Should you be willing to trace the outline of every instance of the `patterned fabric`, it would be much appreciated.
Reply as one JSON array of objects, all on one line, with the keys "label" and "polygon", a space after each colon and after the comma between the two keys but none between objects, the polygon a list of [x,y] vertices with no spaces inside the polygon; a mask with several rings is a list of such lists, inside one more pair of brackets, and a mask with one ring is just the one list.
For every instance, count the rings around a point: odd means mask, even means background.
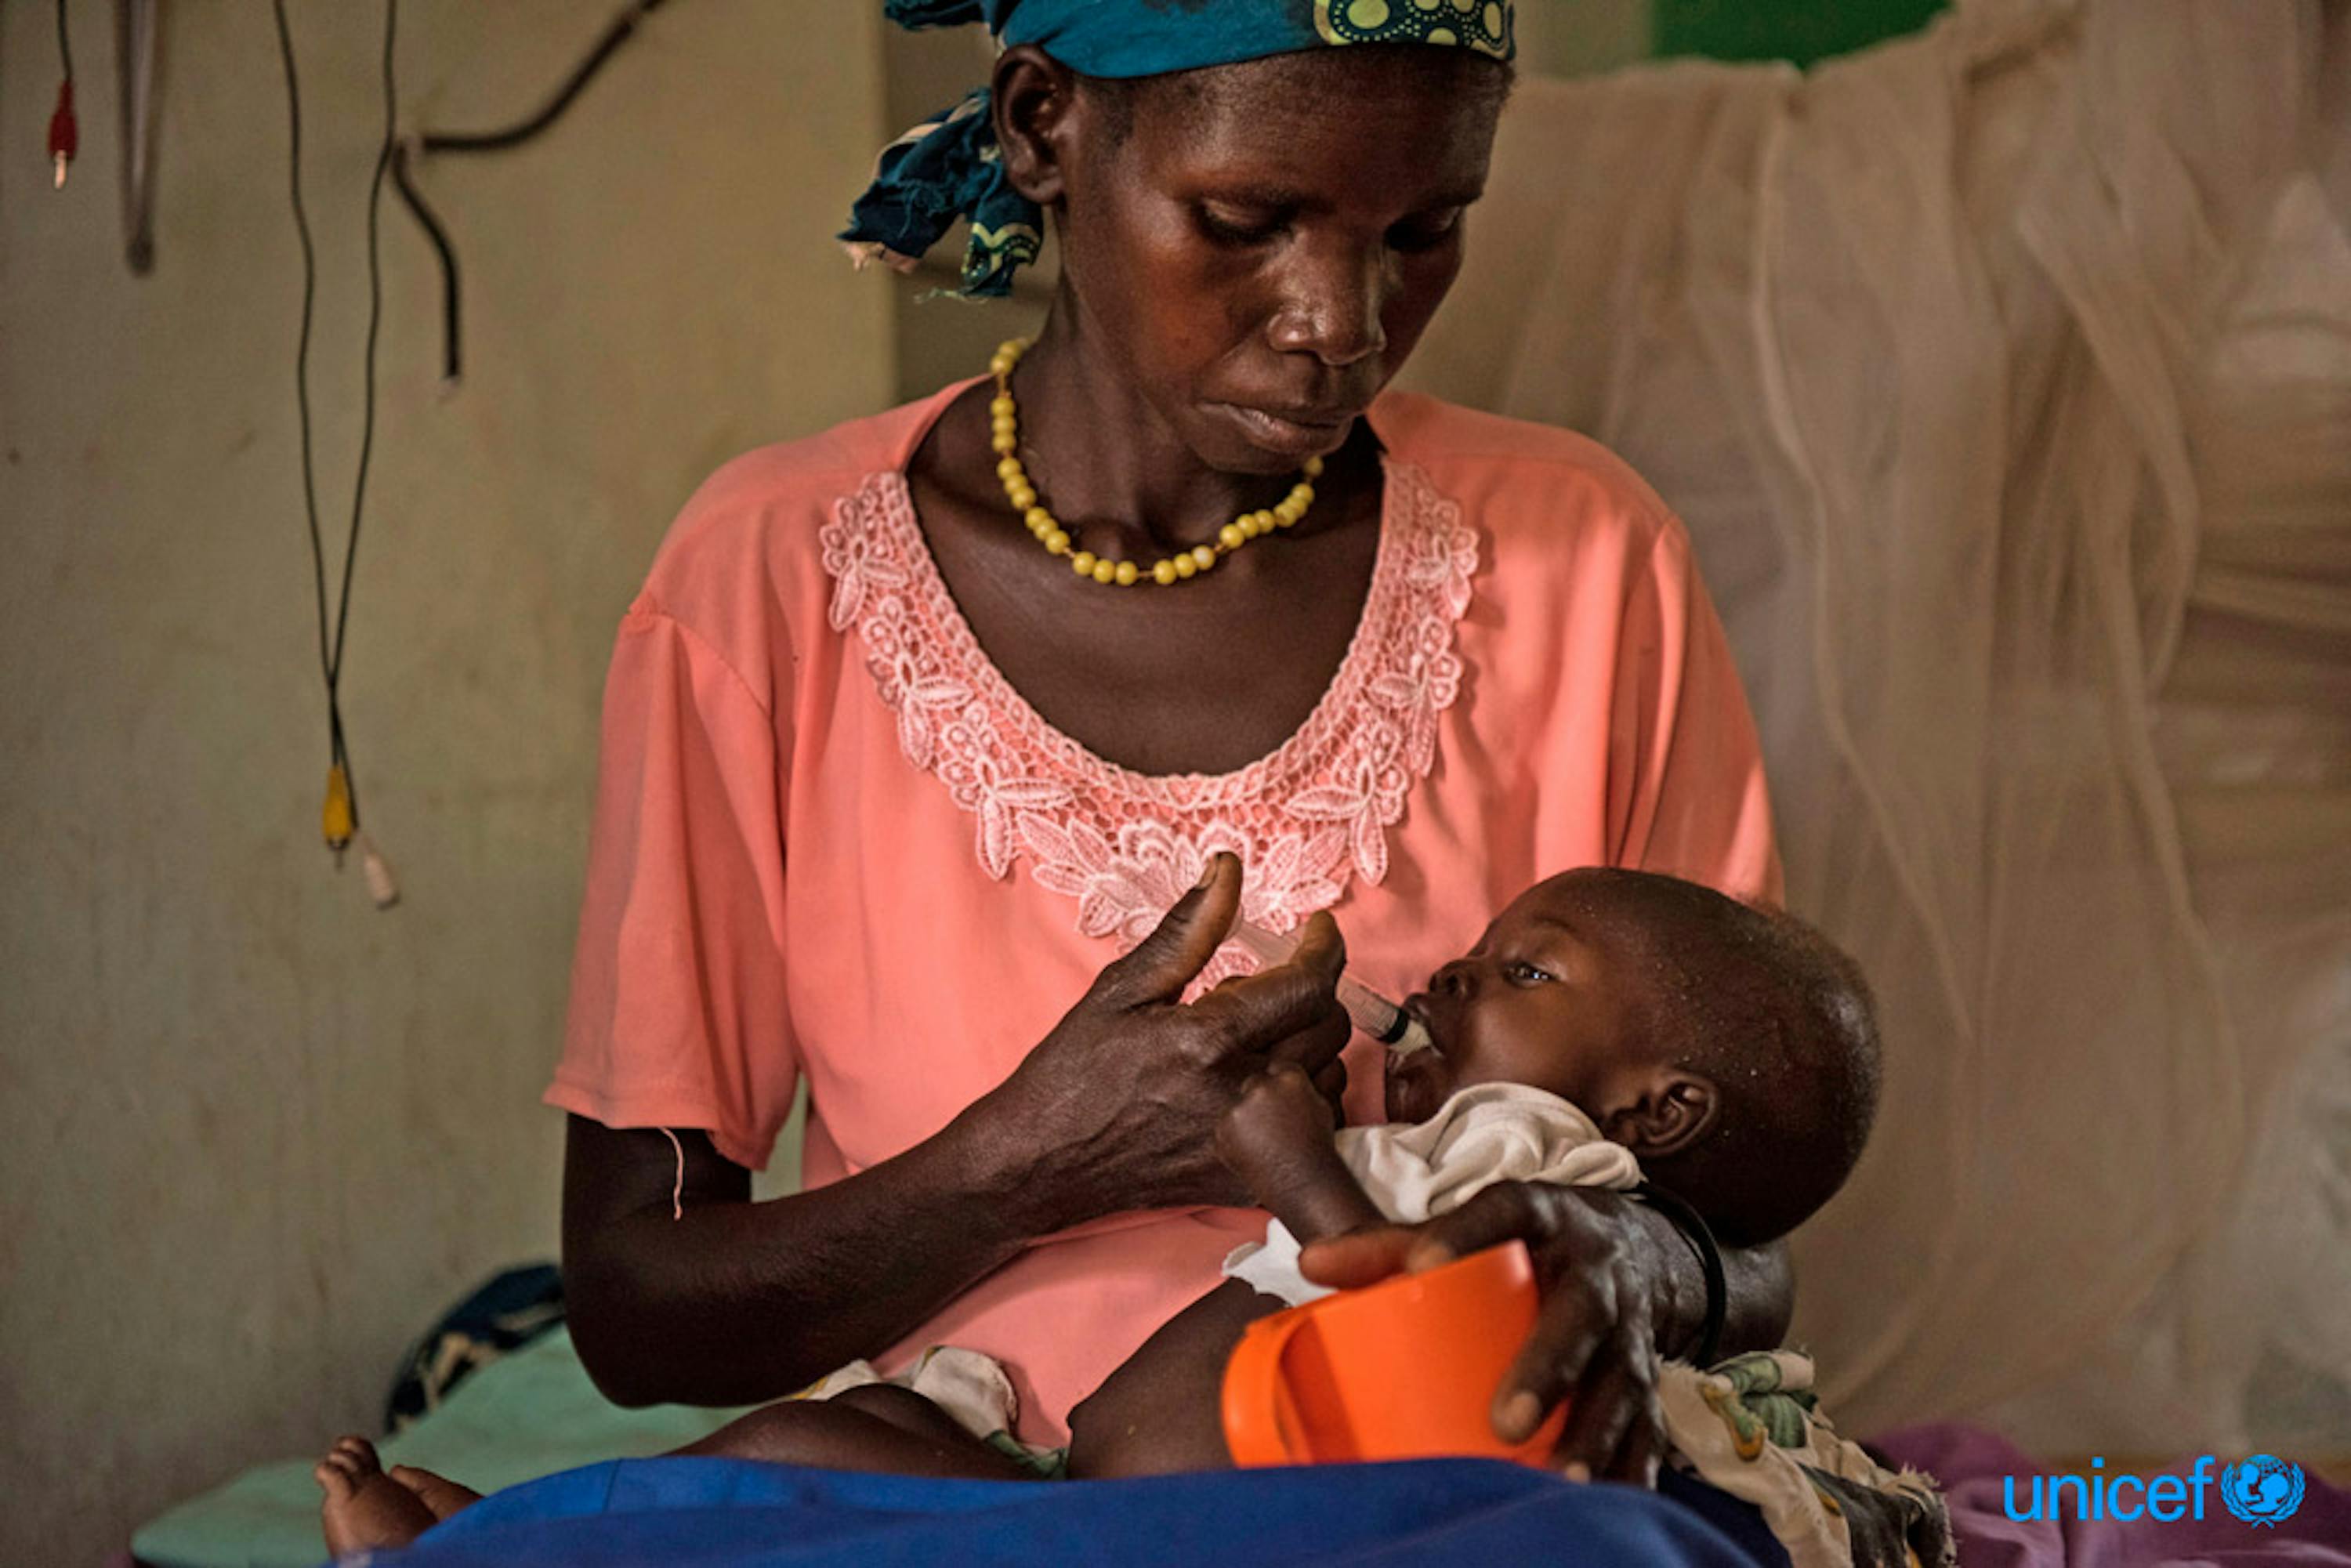
[{"label": "patterned fabric", "polygon": [[914,127],[881,152],[872,184],[853,206],[850,227],[839,235],[860,267],[875,259],[908,272],[957,218],[969,218],[970,233],[957,294],[971,298],[1005,296],[1014,270],[1036,258],[1041,247],[1043,214],[1005,178],[988,116],[989,91],[983,87],[949,110]]},{"label": "patterned fabric", "polygon": [[560,1274],[556,1264],[522,1265],[499,1273],[447,1312],[407,1351],[386,1403],[383,1427],[387,1433],[400,1433],[443,1404],[458,1385],[476,1371],[563,1325],[565,1312]]},{"label": "patterned fabric", "polygon": [[[1467,47],[1507,62],[1514,55],[1514,18],[1509,0],[1315,0],[1311,12],[1292,0],[1219,0],[1216,5],[1174,5],[1151,0],[886,0],[887,16],[910,29],[982,22],[1002,46],[1036,45],[1084,76],[1128,78],[1238,62],[1326,46],[1392,43]],[[1017,267],[1034,260],[1041,246],[1043,214],[1013,188],[1003,172],[985,88],[912,129],[882,151],[872,184],[853,206],[850,226],[839,235],[860,266],[875,259],[908,271],[958,218],[968,218],[972,228],[957,293],[967,298],[1003,296]]]},{"label": "patterned fabric", "polygon": [[1887,1470],[1859,1446],[1841,1437],[1817,1405],[1813,1361],[1802,1354],[1777,1350],[1735,1356],[1703,1373],[1686,1364],[1667,1363],[1661,1368],[1659,1394],[1676,1463],[1736,1497],[1756,1503],[1795,1568],[1954,1568],[1957,1558],[1947,1507],[1933,1478],[1908,1469]]},{"label": "patterned fabric", "polygon": [[1509,5],[1491,0],[1315,0],[1315,26],[1320,37],[1328,44],[1389,43],[1419,43],[1468,47],[1499,58],[1510,59],[1514,52],[1514,17]]},{"label": "patterned fabric", "polygon": [[[974,821],[975,853],[988,877],[1001,882],[1025,856],[1038,883],[1076,900],[1078,931],[1133,946],[1196,882],[1215,852],[1232,852],[1249,869],[1242,915],[1273,932],[1286,932],[1339,900],[1352,876],[1377,885],[1389,869],[1387,831],[1403,814],[1408,791],[1434,763],[1438,719],[1460,694],[1462,667],[1454,651],[1455,627],[1470,603],[1479,555],[1477,534],[1417,471],[1390,464],[1383,533],[1364,626],[1333,683],[1303,727],[1279,750],[1235,774],[1146,778],[1098,758],[1052,728],[1008,685],[976,643],[923,542],[902,476],[880,474],[842,502],[821,535],[823,566],[834,580],[830,624],[859,638],[881,697],[896,714],[900,744],[909,762],[935,775]],[[1202,977],[1203,986],[1256,966],[1238,945],[1228,945]]]}]

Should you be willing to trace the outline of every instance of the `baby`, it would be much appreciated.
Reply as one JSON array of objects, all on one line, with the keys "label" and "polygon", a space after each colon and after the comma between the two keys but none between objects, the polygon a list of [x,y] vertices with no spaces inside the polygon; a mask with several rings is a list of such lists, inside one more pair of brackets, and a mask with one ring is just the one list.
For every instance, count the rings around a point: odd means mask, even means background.
[{"label": "baby", "polygon": [[1783,1236],[1837,1190],[1857,1158],[1876,1109],[1877,1041],[1867,989],[1854,964],[1811,927],[1679,879],[1637,872],[1585,869],[1541,883],[1503,911],[1471,953],[1444,967],[1407,1004],[1437,1047],[1390,1061],[1384,1088],[1388,1125],[1340,1131],[1335,1142],[1296,1135],[1297,1074],[1259,1079],[1220,1129],[1219,1150],[1276,1218],[1265,1249],[1228,1273],[1285,1284],[1269,1260],[1290,1245],[1391,1220],[1412,1222],[1457,1207],[1494,1182],[1517,1178],[1630,1188],[1646,1176],[1696,1207],[1724,1243],[1749,1247]]},{"label": "baby", "polygon": [[1229,1281],[1167,1324],[1071,1414],[1071,1474],[1105,1475],[1209,1468],[1225,1463],[1218,1391],[1224,1363],[1249,1320],[1328,1292],[1298,1271],[1302,1246],[1387,1222],[1415,1223],[1452,1210],[1499,1181],[1523,1180],[1628,1188],[1646,1178],[1697,1208],[1723,1244],[1750,1247],[1786,1234],[1834,1194],[1856,1163],[1876,1112],[1880,1061],[1871,999],[1857,966],[1809,925],[1675,877],[1624,870],[1586,868],[1540,883],[1505,908],[1468,954],[1443,967],[1404,1007],[1425,1025],[1435,1048],[1387,1061],[1384,1125],[1332,1131],[1329,1109],[1301,1071],[1283,1068],[1253,1080],[1218,1129],[1219,1152],[1273,1217],[1265,1243],[1239,1248],[1225,1264]]},{"label": "baby", "polygon": [[[1425,1025],[1434,1048],[1389,1061],[1384,1083],[1388,1125],[1334,1131],[1329,1104],[1294,1066],[1255,1078],[1218,1129],[1218,1150],[1272,1216],[1265,1244],[1240,1248],[1227,1263],[1228,1281],[1163,1327],[1072,1413],[1070,1450],[1039,1452],[1013,1441],[1011,1386],[996,1363],[969,1351],[936,1349],[893,1382],[858,1364],[799,1397],[756,1411],[687,1450],[825,1467],[1001,1479],[1130,1475],[1228,1466],[1218,1407],[1223,1364],[1249,1321],[1323,1291],[1298,1273],[1300,1247],[1361,1228],[1445,1214],[1499,1180],[1533,1180],[1628,1187],[1645,1177],[1696,1207],[1725,1244],[1751,1245],[1784,1235],[1834,1195],[1859,1156],[1877,1101],[1878,1048],[1868,993],[1853,962],[1804,924],[1668,876],[1617,870],[1580,870],[1544,881],[1508,905],[1473,948],[1404,1004]],[[335,1552],[401,1544],[473,1495],[423,1470],[383,1472],[363,1439],[345,1437],[319,1467],[328,1541]]]}]

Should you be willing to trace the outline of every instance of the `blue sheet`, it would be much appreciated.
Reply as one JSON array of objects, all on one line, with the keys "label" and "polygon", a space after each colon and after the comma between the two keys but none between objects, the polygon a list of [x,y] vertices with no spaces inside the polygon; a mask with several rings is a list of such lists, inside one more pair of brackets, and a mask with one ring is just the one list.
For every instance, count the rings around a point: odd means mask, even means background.
[{"label": "blue sheet", "polygon": [[1748,1568],[1787,1561],[1752,1511],[1718,1492],[1669,1478],[1664,1496],[1617,1486],[1576,1486],[1531,1469],[1493,1461],[1450,1460],[1240,1471],[1076,1484],[949,1481],[819,1470],[721,1458],[672,1458],[607,1462],[564,1472],[496,1493],[379,1563],[421,1568],[646,1563],[871,1567],[893,1563],[1025,1564],[1108,1562],[1141,1565],[1365,1564],[1439,1562]]}]

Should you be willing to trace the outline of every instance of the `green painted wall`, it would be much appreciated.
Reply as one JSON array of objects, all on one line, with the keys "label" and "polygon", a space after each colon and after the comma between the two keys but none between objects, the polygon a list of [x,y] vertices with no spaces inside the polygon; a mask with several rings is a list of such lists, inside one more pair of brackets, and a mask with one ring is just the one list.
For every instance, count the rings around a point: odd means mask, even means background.
[{"label": "green painted wall", "polygon": [[1654,0],[1654,44],[1656,56],[1699,55],[1729,60],[1789,59],[1802,66],[1917,30],[1947,6],[1947,0]]}]

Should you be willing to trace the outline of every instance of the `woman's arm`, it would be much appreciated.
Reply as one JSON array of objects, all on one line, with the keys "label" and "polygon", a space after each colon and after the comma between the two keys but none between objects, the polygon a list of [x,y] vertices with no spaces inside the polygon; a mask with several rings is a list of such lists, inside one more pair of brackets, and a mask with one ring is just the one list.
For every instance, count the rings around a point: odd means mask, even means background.
[{"label": "woman's arm", "polygon": [[[1783,1345],[1794,1307],[1793,1269],[1786,1242],[1782,1239],[1752,1248],[1721,1249],[1727,1288],[1727,1312],[1717,1351],[1718,1358]],[[1619,1216],[1646,1234],[1641,1247],[1656,1277],[1656,1343],[1659,1354],[1690,1360],[1696,1354],[1704,1322],[1707,1301],[1703,1269],[1694,1247],[1660,1210],[1640,1202],[1620,1202]]]},{"label": "woman's arm", "polygon": [[579,1354],[599,1387],[617,1403],[747,1404],[781,1396],[853,1359],[878,1353],[1054,1225],[1040,1194],[1019,1179],[1019,1167],[981,1132],[952,1127],[901,1156],[826,1187],[763,1203],[749,1202],[750,1173],[718,1155],[702,1132],[679,1132],[684,1160],[682,1217],[672,1218],[678,1155],[659,1130],[613,1130],[575,1114],[567,1139],[563,1210],[567,1306]]},{"label": "woman's arm", "polygon": [[682,1216],[672,1210],[678,1157],[660,1130],[617,1131],[574,1117],[567,1145],[563,1244],[568,1305],[580,1357],[601,1390],[620,1403],[747,1404],[789,1393],[850,1360],[878,1354],[1035,1239],[1102,1215],[1138,1208],[1238,1201],[1243,1194],[1214,1153],[1214,1127],[1246,1080],[1276,1060],[1297,1062],[1310,1076],[1329,1067],[1350,1029],[1332,995],[1344,950],[1327,915],[1311,922],[1291,963],[1222,986],[1187,1007],[1175,1001],[1217,947],[1239,903],[1238,864],[1219,856],[1210,874],[1134,952],[1113,964],[1013,1075],[932,1138],[895,1157],[818,1190],[753,1204],[747,1172],[719,1155],[702,1134],[685,1133]]}]

